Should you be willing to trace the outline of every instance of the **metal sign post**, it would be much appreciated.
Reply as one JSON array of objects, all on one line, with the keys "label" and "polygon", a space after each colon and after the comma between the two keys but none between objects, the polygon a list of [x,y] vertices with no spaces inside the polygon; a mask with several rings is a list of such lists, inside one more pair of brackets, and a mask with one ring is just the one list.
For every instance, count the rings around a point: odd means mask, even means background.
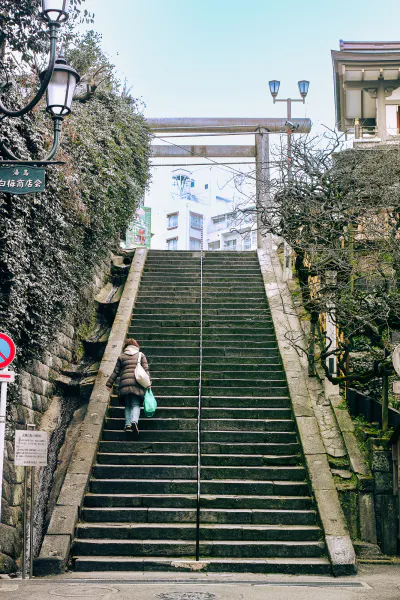
[{"label": "metal sign post", "polygon": [[11,338],[4,333],[0,333],[0,522],[1,524],[2,510],[2,497],[3,477],[4,461],[5,439],[6,412],[7,406],[7,386],[14,381],[15,375],[13,372],[7,370],[7,367],[11,364],[15,357],[16,352],[15,345]]},{"label": "metal sign post", "polygon": [[46,432],[36,431],[36,425],[32,424],[28,424],[26,430],[19,430],[15,432],[15,465],[24,467],[24,511],[23,534],[22,579],[26,578],[27,536],[28,516],[28,467],[31,467],[31,485],[30,508],[30,533],[29,556],[29,576],[33,577],[33,562],[34,556],[33,552],[34,536],[33,537],[34,529],[33,525],[34,515],[34,507],[35,497],[34,493],[35,475],[35,467],[47,466],[48,442],[48,435]]}]

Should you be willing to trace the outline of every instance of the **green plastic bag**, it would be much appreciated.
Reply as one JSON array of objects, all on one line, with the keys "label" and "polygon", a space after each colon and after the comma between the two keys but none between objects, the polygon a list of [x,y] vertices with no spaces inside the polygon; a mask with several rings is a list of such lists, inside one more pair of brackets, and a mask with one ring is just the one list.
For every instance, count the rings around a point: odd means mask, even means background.
[{"label": "green plastic bag", "polygon": [[145,393],[144,400],[144,410],[145,416],[149,418],[153,417],[156,411],[157,407],[157,402],[155,398],[151,389],[152,388],[148,388]]}]

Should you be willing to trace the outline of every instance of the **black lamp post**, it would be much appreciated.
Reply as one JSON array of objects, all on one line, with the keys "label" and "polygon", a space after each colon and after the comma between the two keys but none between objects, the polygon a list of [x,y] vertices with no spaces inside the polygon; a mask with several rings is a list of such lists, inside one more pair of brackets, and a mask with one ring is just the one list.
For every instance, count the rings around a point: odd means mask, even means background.
[{"label": "black lamp post", "polygon": [[[44,159],[35,163],[45,163],[51,160],[57,152],[63,118],[70,114],[73,96],[76,86],[80,79],[79,75],[72,67],[68,66],[63,56],[56,56],[57,33],[60,26],[67,21],[69,16],[68,12],[69,0],[42,0],[42,7],[41,18],[46,22],[50,38],[50,55],[47,69],[40,74],[41,86],[33,99],[23,108],[16,110],[9,110],[0,99],[0,108],[1,118],[10,117],[20,117],[30,112],[47,92],[47,111],[52,117],[54,124],[54,140],[53,147],[49,155]],[[23,159],[19,159],[0,142],[1,152],[10,160],[0,162],[21,162],[28,163]]]}]

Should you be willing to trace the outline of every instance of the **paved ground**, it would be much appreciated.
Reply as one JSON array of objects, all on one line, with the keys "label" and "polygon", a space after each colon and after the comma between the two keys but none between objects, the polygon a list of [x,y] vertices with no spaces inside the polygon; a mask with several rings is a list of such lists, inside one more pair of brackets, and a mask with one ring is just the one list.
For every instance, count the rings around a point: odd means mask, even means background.
[{"label": "paved ground", "polygon": [[121,573],[110,575],[110,573],[96,573],[88,578],[86,574],[67,574],[60,577],[28,581],[0,579],[0,600],[53,600],[57,598],[93,598],[100,600],[270,600],[400,600],[400,565],[365,565],[360,567],[358,577],[341,579],[314,577],[238,575],[230,574],[211,574]]}]

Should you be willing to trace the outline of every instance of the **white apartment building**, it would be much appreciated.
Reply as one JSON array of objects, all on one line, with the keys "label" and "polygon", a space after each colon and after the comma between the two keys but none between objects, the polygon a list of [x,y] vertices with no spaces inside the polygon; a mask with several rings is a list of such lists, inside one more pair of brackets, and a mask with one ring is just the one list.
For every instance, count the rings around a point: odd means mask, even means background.
[{"label": "white apartment building", "polygon": [[209,169],[197,172],[194,179],[192,172],[185,169],[177,169],[172,172],[172,192],[170,198],[166,201],[163,209],[164,213],[164,219],[162,236],[165,249],[174,250],[249,250],[257,248],[256,232],[252,231],[252,225],[253,217],[244,218],[242,214],[234,210],[233,199],[226,198],[216,193],[212,181]]},{"label": "white apartment building", "polygon": [[207,226],[206,239],[207,244],[204,249],[213,250],[230,250],[234,251],[257,250],[257,232],[254,226],[254,216],[250,214],[247,216],[240,212],[236,211],[229,212],[213,216],[210,219]]}]

